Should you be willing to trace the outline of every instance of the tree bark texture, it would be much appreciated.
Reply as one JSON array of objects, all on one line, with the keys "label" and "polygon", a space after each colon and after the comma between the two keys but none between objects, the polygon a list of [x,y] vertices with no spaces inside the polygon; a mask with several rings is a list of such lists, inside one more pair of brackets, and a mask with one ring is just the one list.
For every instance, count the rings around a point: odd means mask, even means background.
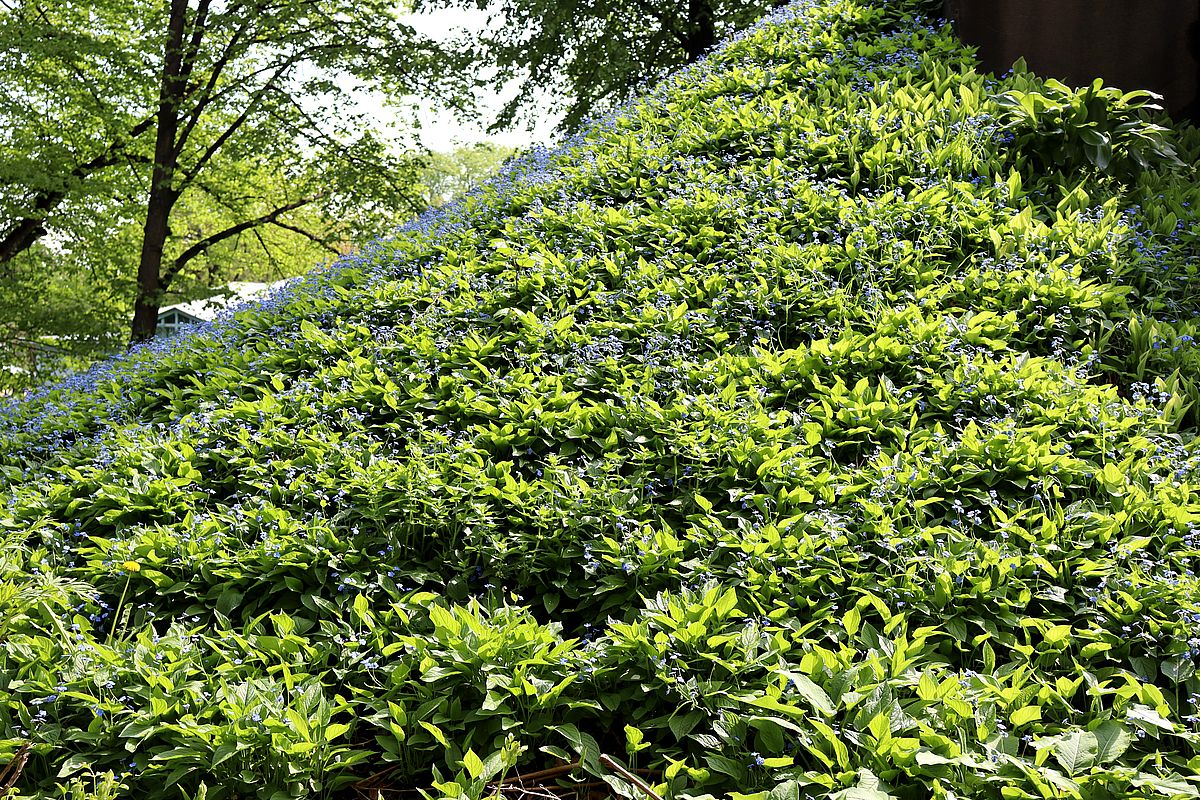
[{"label": "tree bark texture", "polygon": [[164,250],[169,231],[168,224],[171,211],[178,197],[174,184],[178,155],[176,138],[179,126],[179,107],[185,91],[185,77],[183,73],[183,47],[187,18],[187,0],[170,0],[171,5],[165,49],[157,119],[155,151],[137,280],[137,293],[132,324],[131,343],[148,340],[155,335],[162,288],[160,279]]},{"label": "tree bark texture", "polygon": [[1147,89],[1164,95],[1166,106],[1172,113],[1194,117],[1200,80],[1200,62],[1197,58],[1197,33],[1200,29],[1200,0],[945,0],[945,10],[963,41],[978,46],[983,68],[998,74],[1007,71],[1017,58],[1024,58],[1032,71],[1078,86],[1088,85],[1097,77],[1123,90]]},{"label": "tree bark texture", "polygon": [[694,62],[716,45],[716,27],[714,11],[711,0],[688,0],[687,32],[683,40],[684,47],[688,55],[689,62]]}]

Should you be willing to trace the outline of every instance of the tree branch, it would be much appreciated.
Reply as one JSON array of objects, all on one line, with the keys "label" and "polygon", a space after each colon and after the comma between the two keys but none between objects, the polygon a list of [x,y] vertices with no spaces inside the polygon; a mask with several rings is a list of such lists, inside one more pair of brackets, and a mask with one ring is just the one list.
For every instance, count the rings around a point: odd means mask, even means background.
[{"label": "tree branch", "polygon": [[272,220],[271,224],[282,229],[298,234],[308,239],[337,256],[343,255],[342,253],[323,239],[315,234],[302,228],[277,220]]},{"label": "tree branch", "polygon": [[181,171],[182,175],[181,186],[185,186],[190,183],[226,143],[243,125],[265,95],[274,88],[273,83],[295,64],[285,63],[276,72],[265,85],[247,99],[245,106],[241,112],[207,148],[190,168]]},{"label": "tree branch", "polygon": [[231,237],[250,229],[266,224],[278,224],[279,217],[288,212],[312,203],[317,199],[314,195],[291,202],[257,218],[238,223],[193,244],[175,259],[168,268],[163,271],[160,284],[160,291],[165,291],[170,283],[186,266],[190,261],[202,255],[215,245]]},{"label": "tree branch", "polygon": [[[218,95],[214,95],[213,91],[225,69],[236,54],[239,41],[249,28],[249,22],[243,21],[242,25],[236,28],[221,55],[213,65],[209,72],[204,88],[198,91],[196,104],[190,112],[177,141],[177,151],[182,152],[194,129],[202,117],[205,110]],[[240,9],[241,3],[235,3],[225,14],[230,15]],[[235,86],[241,83],[235,81]]]},{"label": "tree branch", "polygon": [[6,263],[31,246],[45,234],[44,222],[47,215],[65,199],[72,183],[85,179],[91,174],[116,163],[125,157],[124,148],[151,128],[156,120],[156,116],[150,116],[137,123],[124,138],[113,141],[104,152],[89,161],[75,166],[63,182],[61,188],[42,191],[35,196],[33,207],[35,213],[13,221],[0,242],[0,264]]},{"label": "tree branch", "polygon": [[186,84],[189,80],[202,44],[207,22],[207,18],[211,0],[200,0],[193,22],[191,36],[181,62],[180,80]]}]

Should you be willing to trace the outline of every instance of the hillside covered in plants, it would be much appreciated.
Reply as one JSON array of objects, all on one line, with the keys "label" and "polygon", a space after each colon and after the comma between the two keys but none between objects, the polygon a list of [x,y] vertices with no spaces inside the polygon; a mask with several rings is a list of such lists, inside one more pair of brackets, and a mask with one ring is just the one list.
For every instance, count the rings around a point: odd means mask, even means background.
[{"label": "hillside covered in plants", "polygon": [[599,761],[602,752],[637,770],[663,798],[1186,798],[1200,795],[1200,446],[1198,442],[1200,137],[1153,123],[1144,96],[1098,87],[1076,91],[1020,71],[1000,79],[975,73],[972,54],[918,1],[799,0],[557,150],[535,152],[459,203],[314,274],[270,301],[7,405],[0,420],[0,761],[23,797],[251,798],[376,797],[419,787],[436,797],[484,797],[497,780],[581,759],[573,780],[604,780],[626,797],[647,796]]}]

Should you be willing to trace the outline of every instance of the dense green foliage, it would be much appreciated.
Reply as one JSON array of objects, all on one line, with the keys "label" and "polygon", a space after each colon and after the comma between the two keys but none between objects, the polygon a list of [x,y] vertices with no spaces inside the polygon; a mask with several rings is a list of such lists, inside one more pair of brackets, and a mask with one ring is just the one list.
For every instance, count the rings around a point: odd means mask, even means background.
[{"label": "dense green foliage", "polygon": [[970,53],[906,2],[806,0],[783,11],[561,148],[513,162],[488,186],[258,307],[11,405],[3,421],[0,577],[0,748],[36,743],[19,787],[27,794],[81,791],[111,771],[104,792],[149,798],[334,795],[389,766],[388,781],[446,796],[481,796],[487,779],[515,766],[527,772],[578,752],[595,772],[597,750],[661,771],[652,780],[670,797],[969,798],[1197,796],[1200,611],[1196,311],[1200,137],[1130,117],[1149,136],[1172,136],[1182,166],[1152,163],[1122,180],[1103,174],[1083,151],[1046,169],[1047,132],[1025,137],[1002,116],[1005,91],[1039,91],[1031,75],[998,80],[974,73]]},{"label": "dense green foliage", "polygon": [[479,142],[468,145],[461,145],[450,151],[431,153],[424,163],[420,176],[422,198],[429,208],[438,208],[462,197],[494,175],[504,162],[516,155],[517,149],[490,142]]},{"label": "dense green foliage", "polygon": [[[996,99],[1002,108],[1001,118],[1009,129],[1019,132],[1019,147],[1029,149],[1048,171],[1063,163],[1073,164],[1085,159],[1107,175],[1128,179],[1147,169],[1166,165],[1183,168],[1170,142],[1168,128],[1147,121],[1145,112],[1164,110],[1154,101],[1158,96],[1143,90],[1125,93],[1096,79],[1091,86],[1075,90],[1054,79],[1043,81],[1016,76],[1011,89]],[[1021,61],[1016,69],[1023,72],[1027,66]]]},{"label": "dense green foliage", "polygon": [[437,48],[398,19],[393,0],[244,0],[228,3],[205,0],[0,0],[0,229],[0,320],[0,366],[19,365],[40,378],[60,365],[29,357],[28,340],[61,335],[50,352],[83,358],[97,351],[95,325],[64,332],[58,315],[27,313],[28,306],[41,306],[40,288],[57,297],[69,290],[83,315],[89,296],[103,301],[97,317],[133,311],[138,301],[149,324],[157,317],[150,308],[187,298],[199,280],[205,289],[254,274],[296,274],[279,262],[312,264],[349,241],[381,235],[425,208],[417,185],[422,164],[411,140],[363,112],[364,91],[379,105],[418,92],[450,103],[463,96],[461,77],[442,68]]},{"label": "dense green foliage", "polygon": [[589,119],[636,95],[642,87],[703,56],[721,39],[759,19],[767,10],[786,4],[786,0],[542,0],[412,0],[417,11],[452,8],[487,10],[489,23],[484,30],[461,37],[452,65],[467,74],[483,76],[479,82],[506,94],[515,80],[520,88],[502,108],[493,127],[503,128],[518,120],[531,121],[548,110],[561,114],[560,129],[577,132]]},{"label": "dense green foliage", "polygon": [[[136,258],[142,231],[140,221],[109,210],[88,217],[82,229],[71,225],[85,221],[66,213],[58,219],[52,245],[40,240],[0,269],[0,396],[27,390],[76,372],[125,348],[135,292]],[[274,281],[303,274],[319,262],[352,250],[348,243],[370,231],[393,229],[418,215],[413,210],[440,206],[491,176],[514,151],[488,142],[445,152],[410,155],[417,173],[406,177],[393,172],[390,177],[397,185],[387,191],[402,190],[412,195],[412,204],[360,212],[333,225],[319,209],[297,209],[279,221],[284,224],[258,226],[213,244],[176,275],[163,298],[166,304],[208,298],[231,281]],[[188,199],[173,213],[176,229],[189,242],[244,222],[237,209],[216,208]],[[236,182],[251,182],[262,197],[287,194],[278,184],[287,180],[265,168],[253,173],[244,170],[224,177],[232,191]]]}]

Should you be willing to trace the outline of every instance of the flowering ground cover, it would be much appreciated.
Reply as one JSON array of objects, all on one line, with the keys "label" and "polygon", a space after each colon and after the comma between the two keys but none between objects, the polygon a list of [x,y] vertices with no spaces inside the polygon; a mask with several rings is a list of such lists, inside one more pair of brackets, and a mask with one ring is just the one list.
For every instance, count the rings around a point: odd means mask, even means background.
[{"label": "flowering ground cover", "polygon": [[537,151],[457,205],[322,270],[268,302],[8,405],[0,423],[0,765],[31,742],[17,790],[24,796],[175,798],[351,797],[361,787],[421,787],[435,797],[481,797],[491,781],[573,760],[629,797],[645,796],[599,761],[601,752],[642,770],[659,795],[678,798],[1117,798],[1200,796],[1200,646],[1198,376],[1200,141],[1192,129],[1161,129],[1144,115],[1145,98],[1096,87],[1077,92],[1021,72],[999,79],[974,73],[972,55],[916,1],[800,0],[555,151]]}]

